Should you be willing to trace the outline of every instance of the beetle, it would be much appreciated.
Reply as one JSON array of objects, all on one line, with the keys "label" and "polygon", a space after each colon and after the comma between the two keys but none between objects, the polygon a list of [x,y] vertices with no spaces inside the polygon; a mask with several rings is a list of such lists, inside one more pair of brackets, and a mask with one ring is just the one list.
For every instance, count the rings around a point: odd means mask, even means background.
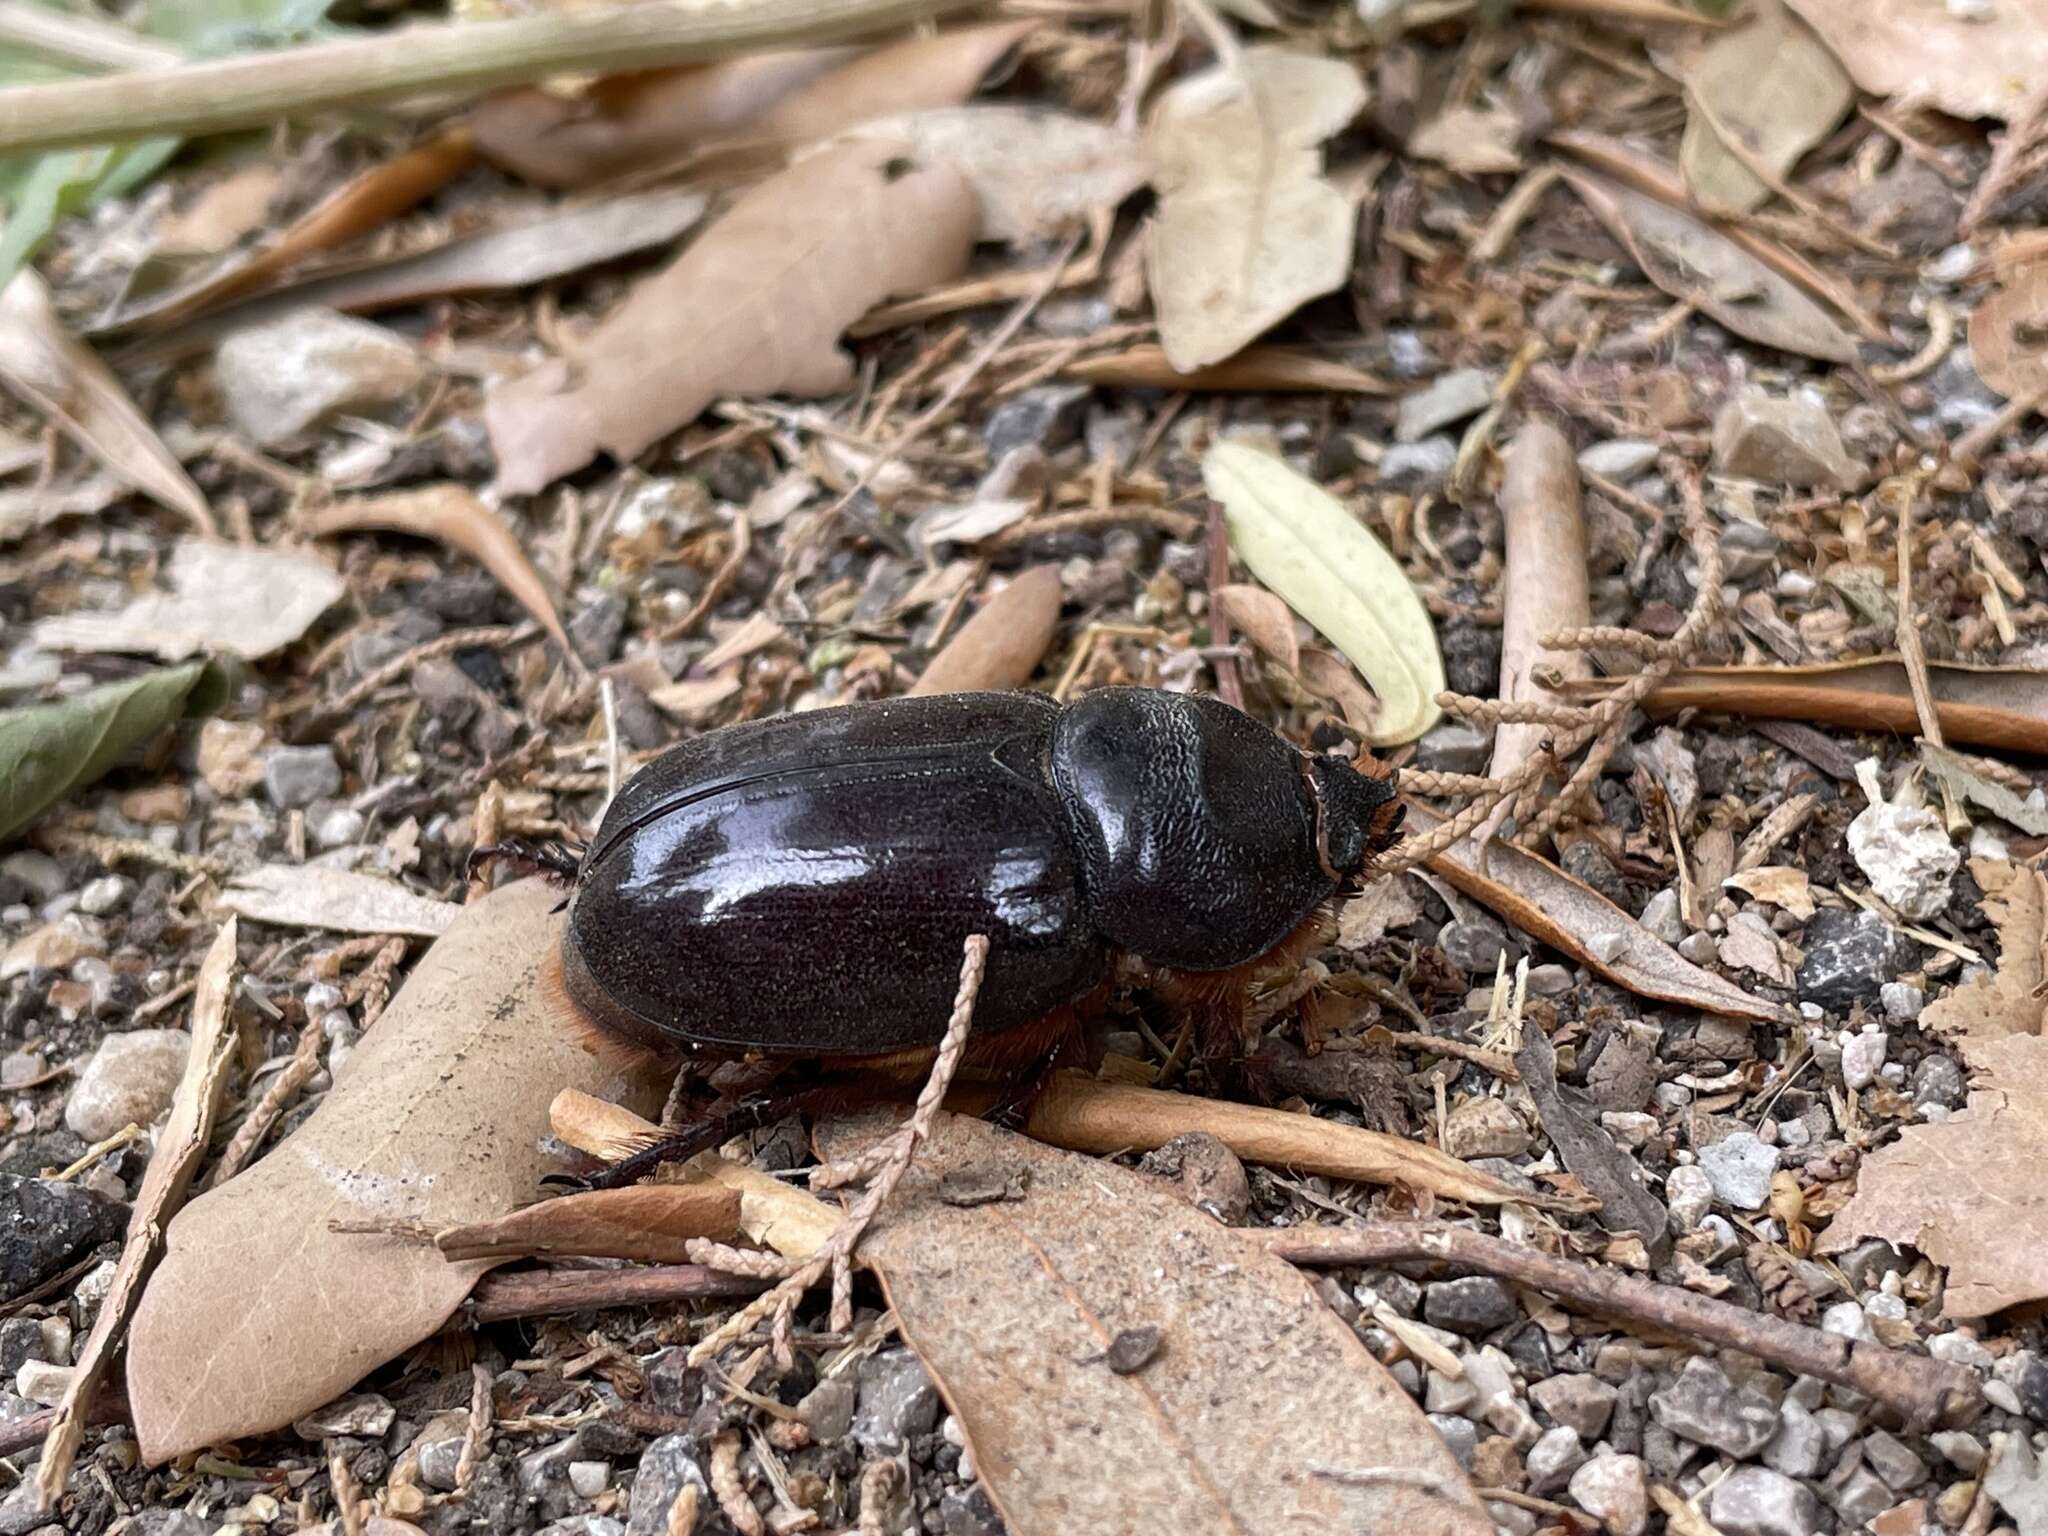
[{"label": "beetle", "polygon": [[645,767],[617,795],[582,855],[559,864],[572,889],[566,926],[545,974],[552,1005],[599,1051],[746,1065],[759,1092],[610,1168],[600,1181],[616,1184],[792,1111],[860,1095],[854,1084],[921,1074],[945,1030],[965,938],[981,933],[991,940],[966,1060],[1007,1080],[1019,1105],[1074,1051],[1124,961],[1136,961],[1157,989],[1193,1008],[1206,1054],[1241,1051],[1245,990],[1260,975],[1293,965],[1326,938],[1332,897],[1364,879],[1397,838],[1402,814],[1391,768],[1306,752],[1221,700],[1141,688],[1106,688],[1064,705],[1027,692],[960,693],[858,703],[731,726],[682,743]]}]

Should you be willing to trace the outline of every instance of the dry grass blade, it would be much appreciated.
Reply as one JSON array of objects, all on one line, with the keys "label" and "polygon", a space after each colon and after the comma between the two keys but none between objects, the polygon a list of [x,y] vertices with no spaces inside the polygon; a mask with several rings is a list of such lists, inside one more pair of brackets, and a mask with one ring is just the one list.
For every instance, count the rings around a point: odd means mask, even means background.
[{"label": "dry grass blade", "polygon": [[66,333],[42,279],[32,270],[22,270],[0,292],[0,381],[28,404],[51,419],[115,475],[184,517],[201,533],[214,538],[219,532],[207,500],[98,356]]},{"label": "dry grass blade", "polygon": [[300,526],[315,537],[330,537],[349,532],[387,530],[439,541],[470,555],[483,565],[551,636],[570,669],[580,673],[583,665],[570,645],[550,592],[521,546],[502,521],[465,486],[453,483],[342,502],[300,514]]},{"label": "dry grass blade", "polygon": [[893,175],[901,151],[865,142],[822,152],[761,185],[700,236],[677,262],[645,282],[585,340],[576,359],[545,367],[494,392],[484,410],[505,491],[529,495],[605,451],[627,460],[667,433],[695,418],[716,395],[730,393],[830,394],[851,378],[851,361],[837,343],[845,328],[882,298],[944,280],[962,270],[975,237],[973,193],[951,168],[924,165]]},{"label": "dry grass blade", "polygon": [[1164,350],[1176,370],[1192,370],[1230,357],[1308,300],[1342,285],[1351,268],[1355,219],[1350,199],[1322,177],[1321,143],[1347,126],[1365,104],[1366,91],[1354,65],[1269,46],[1171,86],[1158,100],[1146,131],[1146,149],[1160,201],[1148,248],[1148,267]]},{"label": "dry grass blade", "polygon": [[1258,345],[1247,347],[1221,362],[1184,372],[1173,368],[1163,347],[1147,343],[1114,353],[1078,359],[1062,368],[1063,376],[1105,386],[1198,391],[1331,393],[1388,396],[1396,394],[1396,387],[1368,372],[1331,359],[1288,348]]},{"label": "dry grass blade", "polygon": [[237,924],[231,917],[221,928],[202,963],[194,996],[189,1054],[168,1115],[143,1178],[113,1280],[80,1353],[37,1471],[37,1490],[43,1511],[51,1510],[62,1493],[86,1424],[86,1411],[96,1395],[162,1249],[164,1227],[181,1204],[207,1148],[222,1089],[238,1037],[229,1026],[230,981],[236,962]]}]

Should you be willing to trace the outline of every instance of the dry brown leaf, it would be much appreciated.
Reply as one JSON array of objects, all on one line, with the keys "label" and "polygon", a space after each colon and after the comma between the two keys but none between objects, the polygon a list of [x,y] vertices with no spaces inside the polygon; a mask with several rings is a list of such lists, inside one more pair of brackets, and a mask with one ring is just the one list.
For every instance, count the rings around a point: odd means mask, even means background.
[{"label": "dry brown leaf", "polygon": [[[1642,705],[1653,717],[1666,718],[1690,710],[1915,734],[1920,725],[1905,667],[1894,656],[1807,666],[1733,666],[1683,669],[1662,680]],[[1929,681],[1944,736],[1953,741],[2027,754],[2048,755],[2048,671],[2033,667],[1929,663]],[[1614,684],[1598,679],[1566,687],[1574,698],[1598,697]]]},{"label": "dry brown leaf", "polygon": [[1022,687],[1036,671],[1055,635],[1064,592],[1057,565],[1042,565],[1024,570],[984,604],[928,663],[908,694],[915,695]]},{"label": "dry brown leaf", "polygon": [[1756,900],[1780,907],[1801,920],[1811,917],[1816,909],[1807,872],[1793,866],[1757,866],[1725,878],[1721,883],[1724,888],[1736,889]]},{"label": "dry brown leaf", "polygon": [[1363,738],[1369,738],[1381,715],[1381,704],[1355,670],[1342,656],[1308,647],[1300,652],[1299,677],[1304,687],[1318,698],[1336,705],[1347,724]]},{"label": "dry brown leaf", "polygon": [[150,654],[173,662],[202,652],[259,660],[295,642],[346,590],[346,584],[329,566],[306,551],[227,544],[198,538],[183,538],[173,548],[163,574],[169,590],[146,592],[112,613],[67,613],[38,621],[32,630],[37,643],[49,649]]},{"label": "dry brown leaf", "polygon": [[782,393],[816,397],[845,387],[852,364],[837,342],[845,328],[883,298],[946,280],[963,270],[976,235],[974,196],[959,173],[946,166],[903,167],[900,152],[885,144],[860,143],[829,150],[798,163],[746,195],[670,266],[643,283],[587,337],[576,357],[550,364],[493,392],[484,410],[505,491],[529,495],[606,451],[625,461],[696,416],[719,394]]},{"label": "dry brown leaf", "polygon": [[570,644],[548,589],[517,540],[501,520],[465,486],[450,483],[346,501],[300,514],[299,525],[317,538],[349,532],[388,530],[439,541],[470,555],[486,568],[552,637],[568,665],[580,671],[581,663]]},{"label": "dry brown leaf", "polygon": [[1897,1141],[1863,1158],[1855,1194],[1836,1216],[1818,1245],[1823,1253],[1838,1253],[1871,1236],[1911,1246],[1948,1271],[1943,1310],[1949,1318],[1976,1318],[2048,1296],[2048,1197],[2044,1197],[2040,1170],[2048,1160],[2048,1037],[2016,1033],[1982,1044],[1970,1054],[1987,1079],[1971,1090],[1967,1106],[1946,1121],[1906,1126]]},{"label": "dry brown leaf", "polygon": [[1672,1242],[1667,1207],[1650,1192],[1648,1177],[1638,1160],[1597,1124],[1591,1114],[1566,1100],[1557,1083],[1555,1049],[1540,1029],[1527,1029],[1523,1048],[1514,1055],[1515,1064],[1545,1131],[1566,1168],[1600,1201],[1599,1222],[1607,1232],[1634,1232],[1656,1263],[1667,1260]]},{"label": "dry brown leaf", "polygon": [[1761,205],[1772,191],[1724,141],[1723,134],[1734,136],[1749,162],[1760,163],[1781,180],[1807,151],[1827,136],[1854,104],[1854,87],[1833,54],[1777,0],[1761,0],[1747,24],[1707,41],[1685,71],[1690,110],[1679,157],[1689,186],[1700,206],[1718,216],[1740,215]]},{"label": "dry brown leaf", "polygon": [[265,285],[302,260],[375,231],[445,186],[473,164],[475,153],[467,130],[458,128],[437,136],[356,176],[288,226],[269,244],[253,252],[238,252],[195,280],[156,294],[108,318],[95,332],[141,328],[156,331]]},{"label": "dry brown leaf", "polygon": [[1692,304],[1735,333],[1758,343],[1846,365],[1856,360],[1855,342],[1805,291],[1700,218],[1602,177],[1566,166],[1561,175],[1628,250],[1650,281],[1668,294]]},{"label": "dry brown leaf", "polygon": [[1524,127],[1518,115],[1508,109],[1463,106],[1447,108],[1415,129],[1405,147],[1410,156],[1435,161],[1462,175],[1515,174],[1522,166],[1520,143]]},{"label": "dry brown leaf", "polygon": [[[1517,848],[1494,842],[1480,855],[1466,842],[1428,861],[1434,872],[1529,935],[1563,951],[1635,995],[1729,1016],[1786,1024],[1798,1022],[1794,1011],[1751,995],[1722,978],[1690,963],[1619,908],[1551,863]],[[1418,835],[1434,830],[1444,818],[1410,801],[1407,814],[1409,828]]]},{"label": "dry brown leaf", "polygon": [[1228,358],[1312,298],[1340,287],[1350,274],[1355,246],[1356,209],[1345,195],[1322,177],[1321,144],[1349,124],[1366,105],[1366,90],[1354,65],[1264,45],[1243,51],[1234,68],[1223,64],[1177,83],[1159,96],[1147,125],[1146,150],[1159,203],[1148,246],[1148,270],[1164,350],[1174,369],[1188,371]]},{"label": "dry brown leaf", "polygon": [[675,241],[701,218],[707,196],[692,187],[669,187],[568,205],[525,223],[454,238],[429,248],[328,266],[246,298],[217,307],[122,351],[122,361],[177,357],[212,347],[229,331],[264,323],[292,310],[311,308],[360,313],[414,304],[433,298],[529,286]]},{"label": "dry brown leaf", "polygon": [[885,116],[862,124],[852,135],[909,145],[920,159],[948,163],[963,174],[979,199],[982,240],[1020,246],[1060,235],[1097,209],[1115,209],[1147,179],[1139,143],[1133,134],[1066,113],[1010,104],[976,104]]},{"label": "dry brown leaf", "polygon": [[1971,360],[1978,374],[1989,387],[2008,399],[2029,398],[2048,388],[2048,346],[2041,329],[2048,324],[2048,262],[2038,262],[2005,272],[2000,287],[1980,300],[1972,312],[1968,331]]},{"label": "dry brown leaf", "polygon": [[[1550,650],[1541,643],[1546,635],[1591,624],[1586,530],[1577,461],[1563,435],[1547,422],[1532,421],[1519,430],[1507,453],[1500,498],[1505,538],[1505,554],[1499,698],[1515,702],[1558,702],[1555,693],[1535,679],[1539,668],[1562,679],[1590,675],[1590,661],[1583,651]],[[1506,778],[1540,750],[1554,728],[1539,724],[1504,724],[1496,728],[1490,774]]]},{"label": "dry brown leaf", "polygon": [[1301,659],[1293,612],[1283,599],[1257,585],[1238,583],[1212,588],[1210,600],[1233,628],[1243,633],[1253,646],[1291,675],[1299,671]]},{"label": "dry brown leaf", "polygon": [[24,268],[0,292],[0,382],[35,409],[50,418],[109,471],[168,508],[185,516],[203,535],[217,538],[218,530],[206,499],[101,359],[65,331],[42,280],[33,269]]},{"label": "dry brown leaf", "polygon": [[[1176,1536],[1324,1536],[1337,1531],[1429,1536],[1490,1536],[1493,1526],[1459,1467],[1416,1407],[1294,1270],[1131,1170],[1049,1149],[975,1121],[942,1115],[931,1140],[862,1245],[905,1335],[961,1424],[983,1486],[1014,1533],[1171,1531]],[[965,1207],[945,1201],[940,1181],[961,1173],[1023,1176],[1021,1197]],[[892,1121],[882,1116],[822,1137],[830,1155],[852,1151]],[[1133,1369],[1110,1352],[1121,1334],[1157,1329],[1155,1349]]]},{"label": "dry brown leaf", "polygon": [[1921,759],[1935,779],[1949,791],[2033,836],[2048,836],[2048,809],[2037,809],[2004,784],[1987,777],[1962,756],[1923,738],[1918,745]]},{"label": "dry brown leaf", "polygon": [[368,934],[395,934],[438,937],[452,926],[463,910],[455,904],[420,895],[393,881],[379,876],[315,865],[265,864],[236,874],[219,898],[220,906],[250,920],[284,926]]},{"label": "dry brown leaf", "polygon": [[687,1243],[697,1237],[729,1242],[739,1230],[741,1193],[716,1183],[657,1183],[621,1189],[582,1191],[543,1201],[488,1220],[445,1229],[435,1234],[435,1246],[446,1260],[548,1256],[621,1259],[660,1264],[690,1262]]},{"label": "dry brown leaf", "polygon": [[1932,0],[1788,0],[1841,60],[1859,87],[1873,94],[1899,98],[1910,106],[1930,105],[1957,117],[2012,119],[2048,81],[2048,0],[2002,0],[1990,7],[1949,7]]},{"label": "dry brown leaf", "polygon": [[1148,342],[1114,353],[1075,360],[1062,368],[1062,376],[1100,385],[1195,391],[1345,393],[1390,396],[1397,392],[1393,386],[1369,372],[1297,349],[1258,345],[1248,347],[1219,363],[1187,372],[1175,371],[1162,347]]},{"label": "dry brown leaf", "polygon": [[60,518],[99,512],[130,493],[130,486],[111,474],[100,473],[68,487],[25,487],[0,491],[0,544],[11,542]]},{"label": "dry brown leaf", "polygon": [[470,121],[479,153],[501,169],[541,186],[577,190],[648,163],[666,160],[697,145],[727,138],[783,97],[814,82],[859,54],[856,47],[833,47],[742,56],[718,63],[653,70],[601,79],[578,97],[539,87],[523,87],[496,95],[473,109]]},{"label": "dry brown leaf", "polygon": [[64,1488],[93,1402],[162,1248],[163,1226],[180,1207],[207,1149],[225,1077],[240,1036],[230,1027],[230,985],[236,962],[237,924],[231,917],[222,926],[200,966],[194,991],[190,1046],[184,1071],[142,1180],[113,1279],[77,1359],[74,1372],[45,1445],[38,1473],[40,1503],[45,1511],[53,1509]]},{"label": "dry brown leaf", "polygon": [[1984,909],[1998,927],[2000,946],[1996,972],[1974,977],[1928,1005],[1920,1016],[1922,1027],[1958,1036],[1966,1057],[1980,1065],[1982,1046],[2015,1035],[2041,1036],[2048,1021],[2048,915],[2048,878],[2035,868],[1979,859],[1971,861],[1971,872],[1985,891]]},{"label": "dry brown leaf", "polygon": [[540,962],[560,933],[556,890],[538,879],[504,888],[471,905],[424,959],[351,1058],[348,1071],[300,1129],[247,1171],[190,1203],[167,1230],[168,1251],[144,1295],[133,1326],[127,1368],[128,1397],[143,1458],[150,1464],[289,1423],[352,1387],[366,1373],[440,1329],[490,1262],[446,1263],[434,1249],[393,1236],[332,1232],[331,1221],[452,1224],[493,1216],[532,1196],[540,1175],[560,1170],[543,1151],[549,1099],[564,1084],[654,1107],[659,1087],[622,1081],[547,1016],[538,989]]}]

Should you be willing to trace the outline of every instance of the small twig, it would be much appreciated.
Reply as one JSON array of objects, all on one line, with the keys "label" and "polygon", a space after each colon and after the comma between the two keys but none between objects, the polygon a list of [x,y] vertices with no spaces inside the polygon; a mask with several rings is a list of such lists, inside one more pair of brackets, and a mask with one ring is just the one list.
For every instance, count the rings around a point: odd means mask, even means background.
[{"label": "small twig", "polygon": [[1913,610],[1913,521],[1920,487],[1913,483],[1899,499],[1897,544],[1898,598],[1895,637],[1913,696],[1922,736],[1937,747],[1946,745],[1932,693],[1927,664]]},{"label": "small twig", "polygon": [[479,1323],[711,1298],[748,1298],[759,1294],[771,1280],[695,1264],[617,1269],[542,1269],[492,1273],[483,1278],[472,1293],[471,1306]]},{"label": "small twig", "polygon": [[[1227,616],[1213,600],[1213,594],[1230,583],[1230,552],[1228,535],[1221,504],[1212,500],[1207,515],[1208,586],[1212,597],[1208,610],[1211,644],[1220,651],[1231,646],[1231,631]],[[1244,708],[1243,686],[1235,657],[1218,654],[1213,661],[1218,693],[1225,702],[1240,710]]]},{"label": "small twig", "polygon": [[[612,678],[606,675],[600,679],[600,708],[605,731],[606,749],[605,771],[606,775],[606,808],[616,799],[620,788],[622,761],[619,733],[616,687]],[[602,820],[602,813],[595,819]]]},{"label": "small twig", "polygon": [[708,1479],[726,1519],[744,1536],[766,1536],[766,1525],[746,1491],[738,1466],[741,1440],[737,1430],[724,1430],[713,1439]]},{"label": "small twig", "polygon": [[244,1167],[288,1105],[319,1066],[325,1032],[320,1018],[309,1018],[302,1031],[291,1058],[239,1126],[209,1180],[209,1187],[217,1187],[235,1176]]},{"label": "small twig", "polygon": [[157,69],[182,62],[185,55],[176,47],[85,14],[57,10],[13,0],[0,0],[0,42],[67,65],[97,70]]},{"label": "small twig", "polygon": [[1297,1264],[1374,1266],[1421,1260],[1452,1264],[1515,1282],[1597,1312],[1735,1350],[1826,1381],[1856,1388],[1921,1424],[1958,1423],[1980,1400],[1977,1378],[1968,1368],[1854,1341],[1674,1287],[1559,1257],[1469,1229],[1437,1224],[1382,1223],[1358,1228],[1296,1228],[1245,1230],[1244,1237]]},{"label": "small twig", "polygon": [[487,1366],[477,1363],[472,1365],[473,1377],[469,1420],[457,1464],[455,1478],[457,1491],[466,1490],[473,1475],[489,1446],[494,1417],[492,1390],[492,1374]]},{"label": "small twig", "polygon": [[300,730],[317,729],[317,723],[345,717],[384,689],[405,679],[421,663],[467,649],[509,647],[538,637],[539,627],[530,621],[514,626],[480,626],[448,632],[414,647],[378,666],[331,701],[312,705],[316,724],[302,726]]}]

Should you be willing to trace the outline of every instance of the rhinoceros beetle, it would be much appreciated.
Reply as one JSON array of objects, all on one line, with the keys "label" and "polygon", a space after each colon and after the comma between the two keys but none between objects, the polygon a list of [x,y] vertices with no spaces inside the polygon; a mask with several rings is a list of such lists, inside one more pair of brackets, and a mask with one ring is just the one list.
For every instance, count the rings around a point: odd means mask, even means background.
[{"label": "rhinoceros beetle", "polygon": [[1208,1053],[1241,1051],[1245,989],[1255,976],[1297,961],[1326,935],[1329,902],[1396,841],[1401,814],[1390,769],[1302,751],[1242,712],[1212,698],[1112,687],[1063,706],[1026,692],[965,693],[861,703],[730,726],[681,744],[647,766],[618,793],[588,847],[559,870],[573,885],[567,925],[547,977],[556,1005],[597,1049],[748,1064],[765,1074],[754,1095],[608,1170],[601,1182],[619,1183],[781,1115],[847,1096],[848,1075],[913,1077],[929,1063],[949,1016],[964,939],[979,932],[991,940],[966,1059],[1030,1090],[1071,1054],[1125,959],[1140,962],[1154,984],[1194,1007]]}]

